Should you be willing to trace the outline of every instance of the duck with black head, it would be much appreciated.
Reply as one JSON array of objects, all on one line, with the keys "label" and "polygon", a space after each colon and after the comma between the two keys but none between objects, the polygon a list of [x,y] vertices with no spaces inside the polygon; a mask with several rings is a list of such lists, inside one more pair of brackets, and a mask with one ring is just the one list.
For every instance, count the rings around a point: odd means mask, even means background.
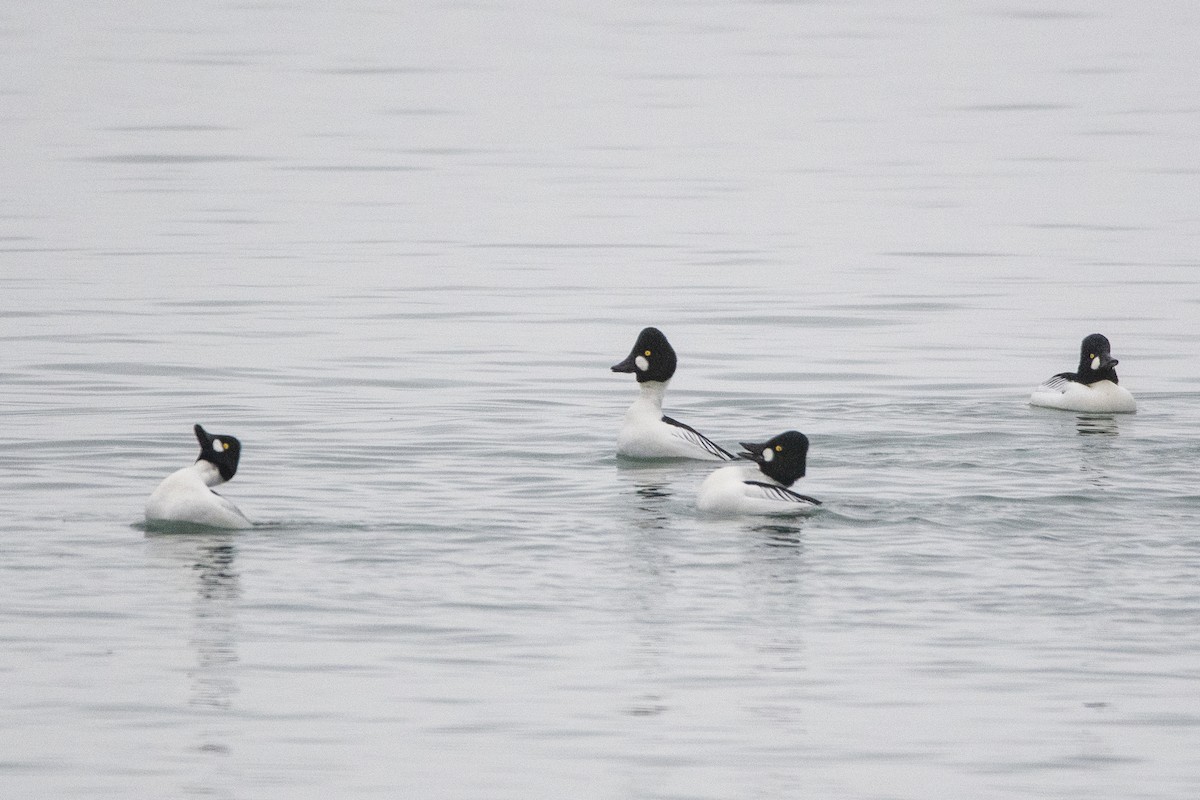
[{"label": "duck with black head", "polygon": [[240,456],[240,442],[234,436],[209,434],[201,425],[197,424],[193,428],[202,451],[194,464],[180,469],[165,478],[152,493],[145,506],[145,516],[147,523],[158,526],[174,524],[186,524],[224,529],[243,529],[252,527],[252,523],[232,502],[213,491],[211,487],[230,481],[236,473]]},{"label": "duck with black head", "polygon": [[804,434],[792,429],[761,443],[743,443],[741,456],[750,461],[720,468],[709,475],[701,485],[697,498],[697,507],[701,512],[720,515],[804,515],[812,513],[822,504],[819,500],[793,491],[790,487],[805,475],[809,440]]},{"label": "duck with black head", "polygon": [[1136,411],[1136,403],[1130,392],[1120,385],[1115,369],[1119,361],[1112,356],[1110,341],[1103,335],[1095,332],[1082,340],[1078,371],[1056,374],[1034,389],[1030,399],[1030,405],[1042,407],[1088,413],[1132,413]]},{"label": "duck with black head", "polygon": [[689,426],[663,414],[663,401],[667,387],[676,370],[677,358],[674,350],[663,333],[658,328],[648,327],[641,331],[627,358],[610,368],[614,372],[635,374],[641,393],[628,410],[618,437],[617,451],[620,456],[644,459],[680,458],[731,461],[737,457]]}]

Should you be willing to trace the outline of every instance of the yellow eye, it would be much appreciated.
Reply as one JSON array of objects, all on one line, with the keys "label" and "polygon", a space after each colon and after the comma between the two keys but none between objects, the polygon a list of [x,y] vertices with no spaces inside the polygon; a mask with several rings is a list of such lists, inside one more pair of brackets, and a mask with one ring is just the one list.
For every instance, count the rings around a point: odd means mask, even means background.
[{"label": "yellow eye", "polygon": [[228,450],[230,446],[229,443],[225,442],[223,444],[223,448],[224,450]]},{"label": "yellow eye", "polygon": [[1091,354],[1089,357],[1090,359],[1094,359],[1096,358],[1095,354]]},{"label": "yellow eye", "polygon": [[776,445],[775,447],[775,451],[778,452],[782,452],[782,448],[783,449],[781,445]]},{"label": "yellow eye", "polygon": [[651,350],[648,350],[644,351],[644,356],[648,357],[651,356]]}]

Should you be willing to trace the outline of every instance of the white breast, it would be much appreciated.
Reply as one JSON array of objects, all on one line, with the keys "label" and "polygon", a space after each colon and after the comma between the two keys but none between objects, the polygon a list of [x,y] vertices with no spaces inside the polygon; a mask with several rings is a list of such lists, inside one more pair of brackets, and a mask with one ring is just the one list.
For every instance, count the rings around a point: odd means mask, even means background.
[{"label": "white breast", "polygon": [[145,508],[145,516],[148,523],[185,523],[223,529],[248,529],[252,524],[233,503],[213,492],[208,484],[219,482],[219,476],[213,481],[214,467],[206,462],[199,462],[195,465],[178,470],[163,480],[148,499]]},{"label": "white breast", "polygon": [[1031,405],[1042,407],[1089,413],[1132,413],[1136,411],[1136,403],[1130,392],[1118,385],[1106,380],[1087,385],[1059,378],[1054,378],[1036,388],[1030,398]]},{"label": "white breast", "polygon": [[662,400],[667,383],[646,382],[641,385],[641,394],[628,410],[618,437],[617,452],[621,456],[646,459],[661,458],[683,458],[722,461],[726,460],[704,445],[701,439],[685,429],[663,422]]}]

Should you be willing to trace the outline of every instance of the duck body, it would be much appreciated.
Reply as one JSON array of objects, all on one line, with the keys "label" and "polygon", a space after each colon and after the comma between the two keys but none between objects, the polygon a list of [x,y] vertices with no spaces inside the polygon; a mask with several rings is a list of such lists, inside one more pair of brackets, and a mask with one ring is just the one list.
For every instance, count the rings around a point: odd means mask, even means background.
[{"label": "duck body", "polygon": [[225,529],[247,529],[253,525],[232,502],[213,491],[211,485],[221,483],[217,469],[207,462],[199,461],[194,465],[177,470],[162,481],[147,501],[145,508],[146,521],[152,523],[183,523]]},{"label": "duck body", "polygon": [[627,411],[617,440],[617,454],[624,457],[642,459],[675,458],[726,461],[733,461],[736,457],[694,429],[663,414],[662,403],[668,382],[649,381],[640,384],[640,396]]},{"label": "duck body", "polygon": [[697,498],[697,507],[702,513],[725,516],[746,515],[770,515],[791,516],[812,514],[820,505],[819,501],[792,491],[778,482],[766,479],[755,464],[747,463],[723,467],[710,474],[701,485]]},{"label": "duck body", "polygon": [[819,500],[793,491],[790,487],[805,471],[808,440],[804,435],[790,430],[762,444],[743,443],[742,457],[750,460],[718,469],[709,475],[701,485],[697,497],[697,508],[703,513],[722,516],[755,515],[793,516],[812,514],[821,504]]},{"label": "duck body", "polygon": [[210,488],[231,479],[235,475],[240,454],[240,442],[232,436],[217,436],[209,434],[198,424],[193,428],[201,446],[201,454],[194,464],[177,470],[162,481],[147,500],[145,507],[146,522],[157,525],[182,524],[224,529],[244,529],[252,527],[252,523],[234,504]]},{"label": "duck body", "polygon": [[663,414],[663,403],[667,387],[676,369],[677,359],[673,349],[662,332],[654,327],[644,328],[626,359],[610,368],[613,372],[632,373],[637,377],[640,394],[627,411],[617,442],[617,455],[640,459],[690,459],[732,461],[738,458],[712,441],[695,429]]},{"label": "duck body", "polygon": [[1136,401],[1128,390],[1109,380],[1104,380],[1089,384],[1082,383],[1059,374],[1048,380],[1034,390],[1030,399],[1030,405],[1048,408],[1088,413],[1136,413]]},{"label": "duck body", "polygon": [[1033,406],[1087,413],[1136,413],[1136,402],[1130,392],[1120,385],[1115,369],[1119,361],[1112,357],[1110,342],[1102,334],[1091,334],[1082,341],[1079,369],[1075,372],[1066,372],[1055,375],[1035,388],[1029,400]]}]

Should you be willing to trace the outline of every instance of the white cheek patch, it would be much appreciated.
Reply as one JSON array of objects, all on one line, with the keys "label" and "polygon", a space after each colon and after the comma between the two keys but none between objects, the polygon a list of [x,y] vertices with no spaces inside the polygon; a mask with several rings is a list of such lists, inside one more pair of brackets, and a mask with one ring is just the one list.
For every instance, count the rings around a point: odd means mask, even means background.
[{"label": "white cheek patch", "polygon": [[1101,362],[1099,357],[1094,357],[1091,363],[1091,370],[1098,370]]},{"label": "white cheek patch", "polygon": [[214,450],[218,452],[224,451],[224,446],[221,440],[218,438],[213,440],[212,445]]},{"label": "white cheek patch", "polygon": [[765,448],[762,453],[762,460],[769,463],[773,460],[774,456],[774,451],[769,448]]},{"label": "white cheek patch", "polygon": [[649,366],[649,361],[643,356],[638,355],[635,360],[635,364],[638,370],[644,372],[648,370]]}]

